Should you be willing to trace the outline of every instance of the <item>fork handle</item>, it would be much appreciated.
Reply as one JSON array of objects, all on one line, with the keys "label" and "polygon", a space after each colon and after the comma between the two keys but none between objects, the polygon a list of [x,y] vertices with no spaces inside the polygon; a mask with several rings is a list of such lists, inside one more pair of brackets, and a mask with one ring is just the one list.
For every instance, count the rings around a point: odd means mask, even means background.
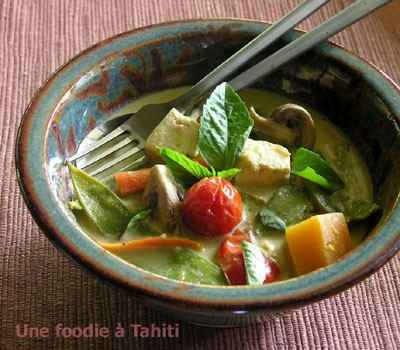
[{"label": "fork handle", "polygon": [[337,14],[327,21],[318,26],[312,30],[302,35],[302,36],[263,60],[233,79],[230,83],[234,89],[239,90],[250,85],[266,75],[272,72],[284,64],[337,33],[366,16],[370,13],[393,0],[359,0]]},{"label": "fork handle", "polygon": [[268,47],[279,38],[317,10],[330,0],[306,0],[279,20],[270,26],[255,38],[243,47],[220,65],[204,77],[187,92],[182,96],[173,101],[173,105],[182,112],[189,112],[197,103],[202,96],[219,83],[223,81],[232,73],[262,50]]}]

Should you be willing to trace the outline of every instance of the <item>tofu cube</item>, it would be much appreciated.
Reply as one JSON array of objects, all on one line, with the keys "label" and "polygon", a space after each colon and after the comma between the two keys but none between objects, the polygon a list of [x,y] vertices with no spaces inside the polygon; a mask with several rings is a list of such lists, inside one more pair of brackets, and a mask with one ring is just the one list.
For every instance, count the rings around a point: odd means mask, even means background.
[{"label": "tofu cube", "polygon": [[265,141],[263,141],[248,139],[243,148],[242,152],[236,165],[241,171],[235,178],[236,184],[240,186],[259,186],[270,185],[287,182],[290,175],[290,152],[285,147]]},{"label": "tofu cube", "polygon": [[199,125],[195,119],[190,117],[185,116],[177,110],[173,108],[153,131],[149,136],[145,145],[145,149],[149,157],[154,160],[159,160],[160,158],[158,147],[159,148],[167,147],[188,155],[190,157],[194,157],[198,155],[197,146]]},{"label": "tofu cube", "polygon": [[291,226],[286,229],[286,237],[290,254],[296,271],[299,275],[304,274],[333,263],[354,247],[353,246],[345,218],[342,213],[327,213],[329,214],[315,215],[297,224]]}]

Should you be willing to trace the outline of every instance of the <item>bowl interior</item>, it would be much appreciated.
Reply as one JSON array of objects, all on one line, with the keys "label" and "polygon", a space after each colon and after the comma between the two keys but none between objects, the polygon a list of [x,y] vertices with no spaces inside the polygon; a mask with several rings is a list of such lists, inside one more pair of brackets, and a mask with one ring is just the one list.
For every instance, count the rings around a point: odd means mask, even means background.
[{"label": "bowl interior", "polygon": [[[193,84],[256,35],[257,31],[245,30],[241,27],[233,25],[222,27],[210,27],[204,32],[184,32],[178,37],[169,36],[144,42],[106,56],[69,86],[60,102],[55,109],[48,125],[49,130],[46,149],[47,157],[48,176],[57,197],[65,203],[69,196],[69,179],[62,164],[65,158],[75,153],[78,145],[93,128],[127,103],[147,93],[180,86]],[[361,71],[330,55],[326,44],[286,65],[271,75],[257,83],[254,87],[273,91],[302,102],[325,114],[335,124],[345,131],[358,147],[365,159],[373,178],[375,195],[379,204],[384,210],[382,222],[393,207],[400,188],[400,163],[396,161],[400,152],[398,116],[380,93]],[[265,56],[278,49],[299,34],[291,33],[258,56]],[[244,69],[260,59],[255,57]]]},{"label": "bowl interior", "polygon": [[[65,159],[74,153],[82,140],[94,127],[111,116],[116,111],[127,103],[146,93],[186,85],[191,85],[265,28],[266,23],[232,20],[212,20],[169,24],[124,34],[99,44],[76,58],[60,71],[54,80],[48,83],[48,90],[43,91],[41,105],[34,113],[46,112],[41,123],[43,136],[39,141],[43,145],[44,159],[44,176],[39,185],[50,190],[54,197],[44,204],[48,211],[55,202],[61,208],[54,220],[60,233],[69,239],[67,229],[74,226],[77,231],[76,222],[66,207],[70,192],[68,172],[63,164]],[[270,90],[299,101],[320,111],[343,130],[355,143],[364,157],[372,175],[377,202],[383,208],[383,213],[368,240],[381,234],[380,229],[392,216],[400,188],[400,163],[396,161],[400,153],[399,119],[400,115],[400,98],[394,85],[368,64],[332,44],[325,43],[258,82],[254,87]],[[320,287],[328,279],[313,273],[308,277],[301,277],[298,287],[287,282],[287,295],[294,295],[295,288],[304,292],[312,278]],[[301,34],[293,31],[260,55],[264,57]],[[339,268],[328,268],[329,276],[336,277],[355,262],[350,260]],[[99,250],[88,253],[90,259],[101,261]],[[252,292],[252,297],[259,301],[268,294]],[[366,250],[357,256],[357,265],[368,255]],[[213,297],[223,300],[225,295],[222,290],[214,293]],[[115,270],[116,260],[108,264],[104,269]],[[368,246],[370,256],[377,253],[378,248]],[[208,292],[199,289],[197,297],[206,297]],[[278,286],[270,288],[272,295],[279,294],[274,288],[283,288]],[[392,227],[387,234],[388,240],[393,238]],[[158,288],[167,294],[169,286]],[[249,296],[238,294],[242,301]],[[135,277],[144,278],[140,273],[135,272]],[[260,59],[255,57],[247,66]],[[354,278],[347,276],[345,283]],[[333,287],[325,285],[326,291]]]}]

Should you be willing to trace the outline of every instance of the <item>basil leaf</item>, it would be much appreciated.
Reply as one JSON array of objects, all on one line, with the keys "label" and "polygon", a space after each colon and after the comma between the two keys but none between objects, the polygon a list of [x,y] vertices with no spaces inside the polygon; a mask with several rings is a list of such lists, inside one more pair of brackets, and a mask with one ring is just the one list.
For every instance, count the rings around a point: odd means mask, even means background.
[{"label": "basil leaf", "polygon": [[207,100],[204,106],[200,123],[198,145],[200,153],[207,162],[210,165],[217,170],[221,170],[233,167],[236,163],[244,145],[251,131],[253,125],[253,121],[246,106],[239,96],[227,83],[221,83],[213,92]]},{"label": "basil leaf", "polygon": [[69,163],[68,165],[71,176],[75,194],[81,205],[90,219],[98,228],[103,234],[108,234],[114,236],[118,236],[123,233],[129,222],[132,216],[132,215],[120,199],[105,185],[96,179]]},{"label": "basil leaf", "polygon": [[293,159],[293,168],[292,173],[296,175],[304,178],[319,185],[324,188],[333,191],[335,191],[343,187],[343,182],[336,173],[324,159],[320,155],[305,148],[299,148],[296,152]]},{"label": "basil leaf", "polygon": [[267,208],[263,208],[258,214],[260,221],[264,227],[268,228],[269,229],[281,231],[285,231],[286,229],[286,225],[285,221],[281,218],[273,211]]},{"label": "basil leaf", "polygon": [[245,240],[242,240],[241,245],[243,250],[243,254],[246,272],[247,283],[250,285],[262,285],[264,281],[266,276],[266,272],[265,259],[263,254],[258,246]]},{"label": "basil leaf", "polygon": [[241,170],[241,169],[236,168],[232,168],[230,169],[219,171],[217,172],[217,176],[228,179],[232,178],[238,174]]},{"label": "basil leaf", "polygon": [[336,188],[335,186],[330,184],[328,180],[321,176],[312,168],[307,166],[306,168],[300,171],[292,171],[292,173],[296,175],[304,178],[312,182],[317,184],[326,189],[331,190],[335,190]]},{"label": "basil leaf", "polygon": [[169,148],[163,148],[160,150],[160,154],[169,169],[171,170],[175,177],[187,183],[194,182],[199,179],[216,175],[215,171],[211,170],[196,162],[192,160],[185,155],[177,151],[173,150]]},{"label": "basil leaf", "polygon": [[197,180],[207,177],[218,176],[224,178],[231,178],[238,174],[242,170],[235,168],[233,168],[216,172],[213,168],[209,169],[198,163],[192,160],[185,155],[177,151],[167,148],[163,148],[159,151],[166,164],[169,169],[173,172],[174,176],[188,184],[195,182]]},{"label": "basil leaf", "polygon": [[158,272],[161,274],[169,278],[187,282],[204,284],[217,285],[226,285],[226,281],[221,269],[215,264],[190,249],[177,249],[176,253],[170,263],[168,270]]}]

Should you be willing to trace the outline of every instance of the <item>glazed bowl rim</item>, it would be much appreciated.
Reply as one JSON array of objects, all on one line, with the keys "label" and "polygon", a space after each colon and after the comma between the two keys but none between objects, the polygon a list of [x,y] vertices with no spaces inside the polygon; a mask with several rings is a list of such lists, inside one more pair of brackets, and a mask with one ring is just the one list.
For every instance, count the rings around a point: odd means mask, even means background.
[{"label": "glazed bowl rim", "polygon": [[[42,113],[48,103],[54,95],[57,84],[63,85],[63,77],[69,82],[75,81],[76,77],[68,75],[81,65],[85,66],[84,72],[94,68],[83,62],[102,50],[128,38],[134,38],[164,29],[188,29],[200,25],[199,33],[207,29],[206,24],[228,24],[237,23],[256,26],[269,25],[265,21],[231,18],[203,18],[166,22],[147,26],[124,32],[106,39],[79,53],[53,73],[37,91],[24,113],[18,132],[16,143],[16,154],[17,178],[25,201],[35,220],[50,240],[95,273],[141,295],[176,303],[227,309],[246,309],[291,307],[320,299],[343,290],[372,274],[392,257],[400,249],[400,236],[396,227],[400,227],[400,206],[398,197],[389,217],[381,228],[379,233],[370,237],[352,252],[335,264],[303,276],[265,286],[252,286],[236,287],[199,285],[171,280],[151,273],[131,265],[103,249],[79,229],[67,216],[66,209],[62,208],[50,187],[45,166],[35,166],[35,154],[37,159],[37,151],[43,149],[47,134],[40,144],[39,137],[33,137],[31,131],[38,130],[41,122],[50,119],[51,115]],[[350,52],[332,43],[323,43],[318,47],[323,51],[328,51],[329,56],[353,68],[357,67],[397,114],[400,115],[400,89],[388,76],[373,65]]]}]

